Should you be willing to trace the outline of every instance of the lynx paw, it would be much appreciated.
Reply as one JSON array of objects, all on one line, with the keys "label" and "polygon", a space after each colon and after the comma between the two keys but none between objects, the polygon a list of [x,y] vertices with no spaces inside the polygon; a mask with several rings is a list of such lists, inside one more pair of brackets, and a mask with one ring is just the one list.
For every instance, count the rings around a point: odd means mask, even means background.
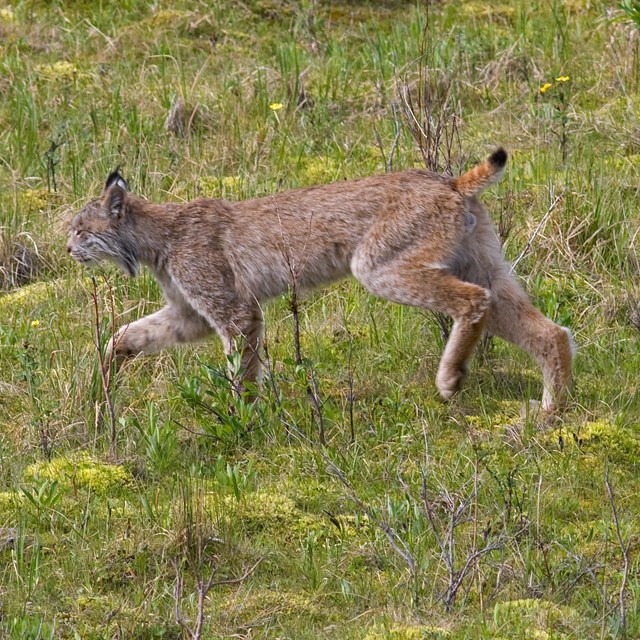
[{"label": "lynx paw", "polygon": [[452,396],[460,390],[467,374],[466,367],[455,369],[446,369],[440,368],[436,378],[436,385],[440,394],[445,401],[450,400]]}]

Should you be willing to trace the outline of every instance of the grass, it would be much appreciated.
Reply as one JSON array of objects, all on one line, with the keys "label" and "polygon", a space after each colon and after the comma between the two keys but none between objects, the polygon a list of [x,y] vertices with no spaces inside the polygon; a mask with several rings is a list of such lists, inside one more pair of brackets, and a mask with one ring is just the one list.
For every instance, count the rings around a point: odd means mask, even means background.
[{"label": "grass", "polygon": [[[632,638],[640,636],[638,561],[640,425],[637,232],[640,165],[639,34],[631,2],[618,13],[606,2],[436,3],[429,9],[404,2],[337,3],[260,0],[232,3],[105,1],[99,3],[19,1],[0,7],[0,287],[0,636],[11,638],[267,638],[374,640],[493,638]],[[517,270],[539,309],[572,329],[578,342],[575,391],[568,411],[551,426],[519,415],[523,400],[541,397],[541,375],[527,355],[495,339],[476,352],[466,389],[448,406],[439,402],[433,379],[443,345],[438,323],[429,315],[372,298],[350,280],[304,296],[301,313],[302,366],[295,365],[292,317],[285,296],[265,310],[272,381],[255,407],[233,400],[217,372],[225,365],[217,341],[136,360],[120,371],[115,389],[117,441],[111,442],[95,347],[91,274],[65,256],[65,219],[99,192],[108,173],[118,164],[135,192],[157,202],[211,196],[247,198],[286,188],[383,172],[397,131],[391,106],[400,85],[415,86],[423,61],[450,92],[460,119],[461,163],[469,167],[500,143],[511,151],[506,178],[483,197],[502,228],[507,258],[519,261]],[[143,315],[162,304],[158,286],[146,272],[133,282],[110,266],[97,271],[100,332],[110,335],[113,305],[118,324]],[[421,166],[421,154],[403,122],[393,168]],[[317,421],[306,390],[310,374],[317,382],[328,446],[319,446]],[[191,119],[183,136],[165,131],[167,115],[180,99]],[[559,198],[535,237],[534,230]]]}]

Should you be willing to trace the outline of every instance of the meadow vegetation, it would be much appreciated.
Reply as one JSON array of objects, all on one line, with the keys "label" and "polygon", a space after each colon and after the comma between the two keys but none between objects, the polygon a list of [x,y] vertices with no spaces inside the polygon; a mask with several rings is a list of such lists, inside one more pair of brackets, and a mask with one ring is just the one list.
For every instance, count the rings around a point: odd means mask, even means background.
[{"label": "meadow vegetation", "polygon": [[[0,637],[13,639],[265,638],[367,640],[640,638],[640,392],[640,263],[638,252],[640,169],[640,13],[636,2],[566,1],[440,2],[291,0],[17,1],[0,5]],[[71,261],[64,250],[66,223],[84,202],[99,195],[107,175],[118,165],[134,191],[153,201],[182,201],[198,197],[249,198],[278,190],[424,165],[457,173],[483,159],[499,144],[511,152],[504,180],[484,195],[518,275],[541,311],[573,330],[578,346],[573,397],[566,412],[553,422],[520,411],[526,399],[541,397],[540,371],[524,353],[496,339],[486,339],[474,355],[466,388],[449,405],[441,404],[433,381],[447,326],[441,318],[371,297],[353,280],[301,296],[297,315],[301,358],[296,358],[290,295],[266,306],[268,365],[260,403],[248,404],[230,394],[221,347],[216,340],[131,361],[115,376],[102,377],[95,340],[104,346],[115,327],[160,307],[160,288],[146,272],[133,281],[108,264],[92,272]]]}]

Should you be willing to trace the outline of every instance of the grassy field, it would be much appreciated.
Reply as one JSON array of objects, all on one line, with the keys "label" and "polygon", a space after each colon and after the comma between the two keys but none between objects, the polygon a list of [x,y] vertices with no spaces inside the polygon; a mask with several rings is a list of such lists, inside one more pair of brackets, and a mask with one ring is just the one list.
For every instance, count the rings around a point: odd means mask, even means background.
[{"label": "grassy field", "polygon": [[[15,639],[269,638],[358,640],[639,638],[640,634],[640,263],[638,252],[640,169],[640,11],[597,0],[414,3],[305,0],[64,2],[23,0],[0,6],[0,637]],[[155,201],[181,201],[204,195],[238,200],[279,190],[426,164],[457,173],[482,159],[499,144],[511,152],[505,179],[484,196],[504,242],[505,251],[540,310],[573,330],[578,345],[575,388],[568,410],[554,422],[520,415],[525,400],[541,396],[541,377],[533,361],[513,346],[487,338],[474,355],[466,389],[447,406],[439,401],[433,380],[444,340],[437,317],[373,298],[352,280],[304,296],[299,313],[302,364],[295,363],[294,322],[287,296],[266,307],[269,368],[261,402],[249,406],[231,396],[224,379],[225,359],[217,341],[131,361],[110,381],[113,415],[109,412],[96,349],[96,325],[103,344],[115,327],[160,307],[159,287],[147,273],[132,281],[109,265],[92,272],[71,261],[64,250],[66,222],[87,200],[100,194],[105,178],[118,164],[135,192]],[[403,97],[412,103],[417,120],[451,136],[449,150],[415,140]]]}]

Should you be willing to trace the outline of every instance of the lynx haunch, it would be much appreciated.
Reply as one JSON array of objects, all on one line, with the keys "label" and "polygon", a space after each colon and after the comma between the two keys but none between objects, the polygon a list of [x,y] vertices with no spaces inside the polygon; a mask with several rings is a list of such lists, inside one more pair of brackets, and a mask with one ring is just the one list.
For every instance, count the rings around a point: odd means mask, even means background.
[{"label": "lynx haunch", "polygon": [[440,395],[447,400],[462,386],[468,357],[484,329],[523,348],[537,360],[544,377],[543,408],[549,412],[563,403],[571,380],[573,344],[569,330],[553,323],[534,308],[506,265],[488,212],[476,195],[501,177],[508,156],[499,148],[485,162],[456,179],[417,169],[283,192],[252,200],[236,202],[204,198],[184,204],[153,204],[131,194],[118,172],[109,175],[103,194],[84,207],[73,219],[67,248],[72,257],[85,264],[110,259],[134,277],[140,264],[147,265],[161,284],[167,303],[162,310],[124,326],[110,345],[118,357],[156,351],[175,344],[199,340],[217,331],[227,354],[240,350],[243,380],[256,381],[260,376],[263,323],[260,303],[289,289],[294,278],[296,287],[314,287],[351,274],[370,292],[394,302],[442,312],[452,317],[454,324],[435,378]]}]

